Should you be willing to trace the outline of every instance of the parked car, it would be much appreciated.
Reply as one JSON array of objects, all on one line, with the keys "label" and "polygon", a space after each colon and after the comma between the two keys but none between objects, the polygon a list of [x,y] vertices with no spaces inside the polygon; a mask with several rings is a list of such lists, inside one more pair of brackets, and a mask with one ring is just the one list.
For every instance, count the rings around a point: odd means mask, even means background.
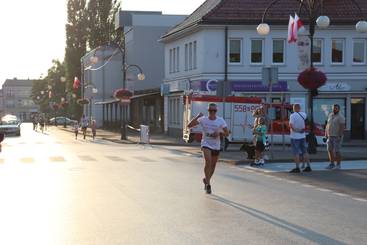
[{"label": "parked car", "polygon": [[55,118],[51,118],[49,121],[50,125],[55,124],[55,119],[58,126],[59,125],[64,125],[66,121],[66,125],[72,125],[78,121],[74,120],[73,120],[69,118],[65,117],[56,117],[56,120]]},{"label": "parked car", "polygon": [[13,135],[20,136],[21,134],[21,127],[20,129],[21,123],[16,116],[12,115],[7,115],[1,118],[0,133],[2,133],[5,135]]}]

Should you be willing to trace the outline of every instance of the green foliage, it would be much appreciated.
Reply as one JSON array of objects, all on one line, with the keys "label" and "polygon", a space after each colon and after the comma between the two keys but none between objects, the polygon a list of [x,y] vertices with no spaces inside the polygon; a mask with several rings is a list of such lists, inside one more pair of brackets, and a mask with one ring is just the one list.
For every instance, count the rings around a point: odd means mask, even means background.
[{"label": "green foliage", "polygon": [[115,31],[115,17],[120,7],[120,1],[116,0],[89,0],[88,5],[87,11],[88,21],[88,45],[91,50],[107,43],[112,40],[116,38],[117,34]]},{"label": "green foliage", "polygon": [[[67,84],[67,89],[70,94],[73,93],[73,82],[75,77],[81,78],[81,58],[85,55],[86,51],[87,39],[88,36],[87,31],[87,15],[86,0],[68,0],[67,4],[67,8],[68,14],[66,28],[66,35],[65,64],[65,68]],[[69,115],[79,118],[82,113],[82,107],[76,103],[76,99],[81,97],[80,88],[77,92],[77,98],[71,98],[69,102]]]},{"label": "green foliage", "polygon": [[[66,86],[67,86],[66,82],[62,82],[60,78],[65,77],[65,64],[57,60],[53,60],[52,63],[53,63],[52,67],[48,71],[47,76],[43,79],[34,81],[33,84],[31,97],[35,104],[39,105],[42,113],[46,113],[48,114],[52,113],[51,106],[50,108],[50,103],[54,103],[61,104],[62,98],[67,98],[67,92]],[[49,99],[49,91],[51,91],[52,95]]]}]

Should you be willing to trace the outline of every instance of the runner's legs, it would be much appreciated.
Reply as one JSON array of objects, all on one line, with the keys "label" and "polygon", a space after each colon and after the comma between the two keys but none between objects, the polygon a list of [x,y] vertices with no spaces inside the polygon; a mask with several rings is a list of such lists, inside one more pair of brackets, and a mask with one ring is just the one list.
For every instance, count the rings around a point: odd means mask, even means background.
[{"label": "runner's legs", "polygon": [[204,148],[202,149],[204,161],[205,164],[204,171],[206,183],[210,185],[210,179],[212,174],[211,173],[211,169],[212,157],[211,150]]}]

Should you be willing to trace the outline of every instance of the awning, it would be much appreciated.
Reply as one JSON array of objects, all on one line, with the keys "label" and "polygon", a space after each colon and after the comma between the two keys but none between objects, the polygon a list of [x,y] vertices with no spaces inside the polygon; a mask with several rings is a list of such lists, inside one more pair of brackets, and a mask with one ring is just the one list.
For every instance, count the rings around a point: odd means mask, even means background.
[{"label": "awning", "polygon": [[103,105],[117,103],[120,101],[116,99],[111,100],[98,102],[95,103],[95,105]]},{"label": "awning", "polygon": [[[135,95],[130,98],[131,100],[140,98],[147,97],[155,95],[160,95],[160,92],[152,92],[154,93],[150,93]],[[112,99],[110,100],[98,102],[95,103],[95,105],[104,105],[117,103],[121,102],[117,99]]]},{"label": "awning", "polygon": [[136,95],[132,96],[131,99],[135,99],[145,97],[156,95],[158,95],[161,93],[159,92],[153,92],[155,93],[151,93]]}]

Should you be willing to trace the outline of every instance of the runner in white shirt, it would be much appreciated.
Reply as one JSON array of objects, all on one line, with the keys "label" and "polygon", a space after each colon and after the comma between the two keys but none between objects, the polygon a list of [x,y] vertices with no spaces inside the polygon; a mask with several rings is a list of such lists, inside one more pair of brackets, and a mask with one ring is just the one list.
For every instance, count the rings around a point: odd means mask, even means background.
[{"label": "runner in white shirt", "polygon": [[205,188],[207,194],[211,194],[211,186],[210,181],[214,173],[219,156],[220,150],[220,137],[222,136],[227,137],[229,134],[226,123],[223,118],[216,116],[217,109],[217,105],[214,103],[210,103],[208,107],[209,116],[205,116],[200,112],[188,125],[189,129],[198,125],[202,127],[202,135],[201,147],[205,161],[205,166],[204,171],[205,177],[203,180]]}]

